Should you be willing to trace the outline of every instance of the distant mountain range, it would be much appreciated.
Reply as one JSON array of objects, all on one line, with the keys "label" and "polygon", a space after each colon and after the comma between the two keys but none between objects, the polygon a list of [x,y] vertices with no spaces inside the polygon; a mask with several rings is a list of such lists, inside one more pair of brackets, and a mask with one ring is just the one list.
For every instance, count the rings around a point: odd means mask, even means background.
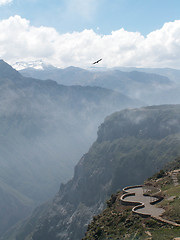
[{"label": "distant mountain range", "polygon": [[[172,81],[178,83],[180,83],[180,71],[179,69],[165,68],[146,68],[126,67],[121,67],[109,68],[111,69],[105,68],[93,67],[85,70],[96,72],[113,71],[117,70],[125,72],[131,72],[135,71],[140,72],[151,73],[167,77]],[[40,71],[42,75],[41,77],[40,75],[40,79],[46,79],[45,74],[44,77],[42,73],[43,71],[64,70],[51,65],[42,61],[43,60],[36,60],[38,61],[24,62],[17,62],[12,65],[16,70],[24,72],[26,74],[37,74],[38,71],[35,71],[35,73],[33,73],[33,70],[42,70]],[[57,78],[59,77],[57,76],[56,76]]]},{"label": "distant mountain range", "polygon": [[35,206],[53,196],[58,190],[61,182],[65,182],[72,176],[74,167],[78,160],[88,149],[96,137],[96,132],[99,125],[107,115],[117,110],[128,107],[132,107],[141,105],[141,103],[122,94],[114,91],[99,87],[64,86],[50,80],[44,81],[23,76],[9,65],[0,59],[0,164],[0,235],[15,223],[29,214]]},{"label": "distant mountain range", "polygon": [[117,112],[108,117],[100,127],[98,131],[98,136],[88,153],[83,155],[79,162],[75,167],[74,176],[67,184],[62,184],[58,193],[51,202],[45,204],[36,209],[30,218],[25,221],[19,228],[6,234],[1,240],[13,240],[12,236],[16,236],[16,240],[78,240],[82,238],[92,217],[102,210],[106,201],[110,195],[128,185],[142,184],[143,181],[154,174],[166,164],[170,162],[180,155],[180,105],[163,105],[161,106],[154,106],[135,109],[129,109]]},{"label": "distant mountain range", "polygon": [[170,103],[175,104],[180,102],[180,98],[179,94],[180,88],[180,70],[170,69],[166,68],[162,69],[124,68],[106,69],[102,71],[98,71],[98,67],[96,70],[87,70],[75,67],[70,67],[63,69],[53,67],[49,65],[41,64],[41,68],[37,69],[30,67],[24,69],[20,71],[22,75],[30,77],[38,78],[43,80],[48,79],[52,79],[56,81],[61,84],[68,85],[95,86],[103,87],[114,90],[118,91],[132,98],[135,98],[145,102],[150,105],[155,104],[161,104]]}]

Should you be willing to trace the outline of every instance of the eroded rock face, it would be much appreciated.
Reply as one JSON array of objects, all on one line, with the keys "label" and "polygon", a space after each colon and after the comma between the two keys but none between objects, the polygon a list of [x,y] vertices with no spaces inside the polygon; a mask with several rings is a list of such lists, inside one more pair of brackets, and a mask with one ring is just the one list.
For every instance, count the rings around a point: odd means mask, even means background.
[{"label": "eroded rock face", "polygon": [[[20,234],[17,235],[16,240],[23,240],[29,235],[34,240],[78,240],[82,238],[87,226],[93,215],[97,214],[103,207],[107,197],[116,191],[128,185],[140,184],[146,179],[154,174],[159,169],[163,167],[167,162],[172,160],[180,154],[180,142],[179,138],[180,126],[180,105],[174,106],[159,106],[137,109],[125,110],[108,117],[99,129],[97,141],[93,144],[88,153],[83,156],[75,168],[73,179],[66,184],[62,185],[58,193],[53,200],[49,207],[39,214],[37,222],[29,231],[24,231],[23,227]],[[141,133],[142,129],[146,129],[146,134]]]}]

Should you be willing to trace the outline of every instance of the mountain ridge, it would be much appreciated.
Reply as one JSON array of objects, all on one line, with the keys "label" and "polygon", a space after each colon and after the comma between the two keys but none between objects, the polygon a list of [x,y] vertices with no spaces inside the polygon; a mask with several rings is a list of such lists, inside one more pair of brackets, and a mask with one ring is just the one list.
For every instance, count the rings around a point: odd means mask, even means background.
[{"label": "mountain ridge", "polygon": [[103,87],[117,91],[123,93],[128,96],[145,102],[150,105],[166,104],[170,103],[174,104],[179,103],[179,99],[178,95],[180,87],[180,82],[178,81],[180,74],[178,70],[176,71],[172,69],[171,71],[164,69],[164,71],[160,69],[142,69],[134,68],[122,69],[124,68],[107,69],[104,71],[93,71],[85,69],[74,67],[69,67],[64,69],[56,68],[49,69],[49,68],[43,70],[27,69],[19,71],[25,76],[37,77],[43,80],[48,79],[52,79],[57,81],[58,83],[67,85],[98,86]]}]

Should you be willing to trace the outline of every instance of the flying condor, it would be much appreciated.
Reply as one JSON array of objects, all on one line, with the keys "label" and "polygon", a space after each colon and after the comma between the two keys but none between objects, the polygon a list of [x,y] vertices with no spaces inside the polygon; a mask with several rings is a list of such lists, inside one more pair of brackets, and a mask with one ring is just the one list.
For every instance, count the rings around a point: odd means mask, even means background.
[{"label": "flying condor", "polygon": [[99,63],[102,59],[102,58],[94,62],[92,63],[95,64]]}]

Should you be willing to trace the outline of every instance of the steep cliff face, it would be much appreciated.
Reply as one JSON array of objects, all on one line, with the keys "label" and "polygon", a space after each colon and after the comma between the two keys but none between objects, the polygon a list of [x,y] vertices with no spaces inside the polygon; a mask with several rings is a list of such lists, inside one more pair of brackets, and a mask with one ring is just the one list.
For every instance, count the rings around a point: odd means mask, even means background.
[{"label": "steep cliff face", "polygon": [[[44,212],[36,216],[36,223],[27,229],[33,217],[28,220],[18,233],[16,239],[19,240],[29,239],[38,240],[78,240],[82,238],[89,222],[94,214],[96,214],[103,209],[105,201],[111,194],[127,185],[138,184],[142,183],[146,178],[151,176],[166,164],[180,154],[180,105],[166,105],[162,106],[154,106],[145,108],[125,110],[114,114],[106,118],[105,122],[99,128],[97,141],[93,144],[88,153],[83,156],[75,168],[73,179],[66,184],[62,184],[59,191],[48,208],[44,209]],[[6,237],[6,240],[11,238]]]},{"label": "steep cliff face", "polygon": [[119,93],[106,89],[98,87],[64,86],[50,80],[45,81],[24,77],[9,65],[0,59],[0,193],[0,236],[10,227],[19,220],[26,216],[36,206],[50,198],[57,192],[60,182],[66,181],[72,177],[73,173],[73,168],[82,155],[89,147],[96,135],[96,129],[103,120],[106,115],[123,108],[130,106],[137,106],[135,101]]}]

